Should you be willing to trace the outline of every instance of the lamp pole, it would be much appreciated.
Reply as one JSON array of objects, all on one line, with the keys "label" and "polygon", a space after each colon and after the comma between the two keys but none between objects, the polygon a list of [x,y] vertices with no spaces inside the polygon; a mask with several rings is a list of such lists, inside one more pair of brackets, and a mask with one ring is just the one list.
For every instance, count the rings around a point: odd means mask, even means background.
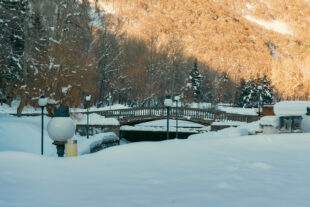
[{"label": "lamp pole", "polygon": [[87,95],[85,98],[86,102],[87,112],[87,126],[86,126],[87,140],[89,137],[89,104],[91,99],[91,95]]},{"label": "lamp pole", "polygon": [[259,92],[258,107],[258,114],[260,118],[261,115],[261,94],[262,86],[260,85],[258,85],[257,88]]},{"label": "lamp pole", "polygon": [[44,108],[47,104],[47,100],[44,95],[41,95],[38,101],[38,103],[41,108],[41,155],[43,155],[44,151]]},{"label": "lamp pole", "polygon": [[178,138],[178,103],[180,99],[180,96],[178,95],[177,94],[174,98],[176,102],[176,138]]},{"label": "lamp pole", "polygon": [[166,105],[167,111],[167,126],[166,139],[169,140],[169,120],[170,112],[170,108],[172,105],[172,103],[171,96],[167,96],[164,102],[165,107]]}]

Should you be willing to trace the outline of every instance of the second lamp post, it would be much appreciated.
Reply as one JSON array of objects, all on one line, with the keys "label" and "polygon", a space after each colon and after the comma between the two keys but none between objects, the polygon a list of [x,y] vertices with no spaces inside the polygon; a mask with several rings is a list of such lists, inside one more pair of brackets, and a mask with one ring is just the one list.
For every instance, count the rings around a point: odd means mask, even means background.
[{"label": "second lamp post", "polygon": [[262,87],[263,86],[259,85],[257,87],[259,95],[258,100],[258,115],[260,118],[261,114],[261,97]]},{"label": "second lamp post", "polygon": [[172,101],[171,96],[166,96],[166,99],[164,100],[164,104],[167,109],[167,127],[166,138],[168,141],[169,137],[169,124],[170,108],[171,108],[173,104]]},{"label": "second lamp post", "polygon": [[176,138],[178,138],[178,103],[180,99],[180,96],[179,95],[175,95],[174,99],[176,102]]},{"label": "second lamp post", "polygon": [[44,109],[47,104],[47,100],[44,95],[41,95],[38,101],[38,103],[41,108],[42,113],[41,114],[41,155],[43,155],[44,143]]},{"label": "second lamp post", "polygon": [[87,126],[86,126],[87,140],[89,137],[89,106],[91,98],[91,95],[87,95],[85,98],[87,110]]}]

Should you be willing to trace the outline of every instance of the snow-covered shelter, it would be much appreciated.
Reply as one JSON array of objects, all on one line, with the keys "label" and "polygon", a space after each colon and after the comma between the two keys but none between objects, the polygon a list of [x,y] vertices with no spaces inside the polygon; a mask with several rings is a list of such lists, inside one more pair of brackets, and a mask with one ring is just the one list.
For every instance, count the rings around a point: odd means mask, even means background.
[{"label": "snow-covered shelter", "polygon": [[[284,101],[277,103],[274,107],[274,111],[276,116],[279,117],[279,132],[301,132],[306,130],[307,124],[305,124],[310,117],[306,115],[307,113],[307,108],[310,107],[310,102],[308,101]],[[304,124],[301,123],[304,122]]]}]

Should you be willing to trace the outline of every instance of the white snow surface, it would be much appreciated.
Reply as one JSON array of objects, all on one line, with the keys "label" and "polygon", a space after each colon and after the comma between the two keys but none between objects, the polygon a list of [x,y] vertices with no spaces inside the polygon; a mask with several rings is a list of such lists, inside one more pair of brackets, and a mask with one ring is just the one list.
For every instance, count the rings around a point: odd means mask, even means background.
[{"label": "white snow surface", "polygon": [[239,126],[243,124],[244,124],[244,122],[234,121],[215,121],[210,124],[213,126],[228,126],[226,125],[233,126]]},{"label": "white snow surface", "polygon": [[[12,151],[25,152],[39,155],[41,152],[41,116],[29,117],[17,117],[9,115],[0,114],[0,151]],[[108,132],[92,136],[88,139],[76,135],[71,139],[78,140],[77,144],[78,150],[78,155],[89,153],[91,148],[106,139],[117,138],[115,134]],[[47,124],[51,117],[44,116],[44,156],[50,156],[54,157],[57,156],[56,151],[56,147],[51,143],[53,142],[49,137],[47,131]],[[0,207],[1,205],[1,198],[0,200]]]},{"label": "white snow surface", "polygon": [[279,118],[278,116],[265,116],[260,119],[260,124],[263,126],[268,126],[279,127],[280,123]]},{"label": "white snow surface", "polygon": [[274,113],[278,116],[292,116],[305,115],[307,111],[307,107],[310,107],[310,101],[281,101],[283,102],[279,102],[274,105]]},{"label": "white snow surface", "polygon": [[287,34],[292,35],[293,33],[289,28],[287,24],[284,22],[278,21],[280,20],[267,21],[260,19],[258,19],[250,15],[243,16],[246,18],[246,19],[263,27],[269,30],[272,30],[278,33],[285,34]]},{"label": "white snow surface", "polygon": [[[89,114],[89,124],[92,125],[120,125],[118,120],[114,118],[107,118],[98,114],[92,113],[93,114]],[[85,114],[75,114],[74,117],[73,121],[77,124],[87,124],[87,115]]]},{"label": "white snow surface", "polygon": [[[159,127],[166,127],[167,125],[167,119],[160,119],[162,120],[158,120],[146,122],[134,125],[137,126],[142,126]],[[198,128],[202,128],[206,126],[199,124],[193,122],[181,120],[178,120],[178,127],[185,127]],[[172,119],[169,119],[169,126],[174,127],[176,127],[176,120]]]},{"label": "white snow surface", "polygon": [[251,115],[257,115],[256,111],[255,113],[255,108],[243,108],[237,107],[221,106],[217,106],[217,109],[223,111],[227,112],[228,113],[236,114]]},{"label": "white snow surface", "polygon": [[[20,101],[16,100],[15,100],[13,101],[12,102],[12,106],[10,106],[6,104],[0,104],[0,114],[15,114],[17,113],[17,109],[19,105]],[[89,110],[90,112],[97,111],[113,110],[120,109],[125,109],[129,108],[129,107],[119,104],[115,104],[115,105],[100,107],[98,108],[94,106],[90,107]],[[42,113],[40,108],[36,108],[26,105],[28,106],[25,106],[22,112],[22,114]],[[86,112],[87,110],[88,109],[76,108],[70,108],[70,112]],[[49,98],[48,101],[48,103],[53,104],[57,104],[59,101],[54,100]],[[47,113],[46,111],[46,107],[45,109],[45,113]]]},{"label": "white snow surface", "polygon": [[97,153],[71,158],[50,158],[28,153],[8,151],[0,152],[0,206],[11,207],[21,206],[26,207],[40,206],[51,207],[61,206],[92,207],[98,206],[137,207],[169,206],[188,207],[205,207],[206,205],[214,207],[259,207],[263,206],[270,207],[278,206],[293,207],[308,207],[310,203],[309,197],[310,189],[310,167],[307,159],[310,155],[310,134],[283,134],[281,135],[268,135],[225,137],[219,137],[215,136],[206,138],[201,135],[201,139],[175,140],[159,142],[144,142],[118,146],[101,151]]},{"label": "white snow surface", "polygon": [[[187,140],[176,139],[167,141],[155,142],[142,142],[112,147],[96,153],[88,154],[87,149],[80,148],[79,154],[87,154],[77,157],[61,158],[53,157],[56,153],[48,138],[45,139],[45,156],[40,156],[41,121],[40,117],[24,117],[20,118],[0,113],[0,207],[31,207],[35,206],[54,207],[72,206],[79,207],[95,207],[99,206],[120,207],[203,207],[207,206],[218,207],[276,207],[310,207],[310,167],[309,163],[310,149],[310,133],[267,134],[261,135],[247,135],[260,130],[260,122],[245,123],[235,128],[229,128],[216,132],[209,132],[190,136]],[[101,141],[103,134],[92,137],[94,141],[86,140],[86,147]],[[109,140],[113,134],[109,133],[105,135]],[[45,123],[50,119],[46,116]],[[84,138],[77,137],[79,141]]]}]

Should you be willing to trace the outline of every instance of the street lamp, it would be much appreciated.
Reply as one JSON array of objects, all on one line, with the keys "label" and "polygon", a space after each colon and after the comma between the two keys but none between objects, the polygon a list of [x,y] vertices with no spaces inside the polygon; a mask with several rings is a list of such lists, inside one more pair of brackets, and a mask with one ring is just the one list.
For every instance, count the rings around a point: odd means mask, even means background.
[{"label": "street lamp", "polygon": [[38,101],[38,103],[41,108],[42,113],[41,114],[41,155],[43,155],[43,151],[44,137],[44,108],[47,104],[47,97],[46,99],[44,95],[41,95]]},{"label": "street lamp", "polygon": [[75,126],[73,122],[70,117],[68,108],[64,108],[61,104],[59,107],[54,109],[54,116],[49,122],[47,128],[49,137],[54,141],[53,144],[56,145],[58,157],[63,157],[64,155],[65,149],[65,145],[66,141],[72,138],[74,134],[75,130]]},{"label": "street lamp", "polygon": [[164,105],[166,106],[167,110],[167,130],[166,137],[168,141],[169,138],[169,120],[170,110],[170,106],[171,108],[173,104],[172,101],[171,96],[166,96],[166,99],[164,101]]},{"label": "street lamp", "polygon": [[85,98],[86,102],[87,112],[87,127],[86,125],[87,129],[86,127],[87,133],[87,140],[89,137],[89,104],[91,99],[91,95],[87,95]]},{"label": "street lamp", "polygon": [[261,115],[261,97],[262,87],[263,86],[259,85],[257,87],[259,93],[258,106],[258,111],[259,109],[258,114],[260,118]]},{"label": "street lamp", "polygon": [[175,95],[174,99],[176,102],[176,138],[178,138],[178,103],[180,99],[180,96],[179,95]]}]

